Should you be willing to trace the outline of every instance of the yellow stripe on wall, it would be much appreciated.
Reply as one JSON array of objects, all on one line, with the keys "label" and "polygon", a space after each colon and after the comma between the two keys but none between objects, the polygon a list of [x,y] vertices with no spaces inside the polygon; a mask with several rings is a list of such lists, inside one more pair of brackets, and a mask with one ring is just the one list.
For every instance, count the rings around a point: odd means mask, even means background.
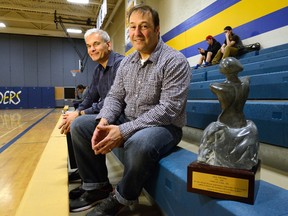
[{"label": "yellow stripe on wall", "polygon": [[285,7],[287,7],[288,1],[286,0],[243,0],[238,3],[232,6],[212,17],[204,21],[200,24],[182,33],[176,37],[166,42],[170,46],[178,50],[181,50],[190,46],[198,43],[204,40],[207,35],[212,35],[214,36],[222,33],[225,26],[229,24],[233,28],[237,27],[254,20],[276,11]]},{"label": "yellow stripe on wall", "polygon": [[134,52],[135,51],[134,47],[133,47],[124,54],[127,56]]}]

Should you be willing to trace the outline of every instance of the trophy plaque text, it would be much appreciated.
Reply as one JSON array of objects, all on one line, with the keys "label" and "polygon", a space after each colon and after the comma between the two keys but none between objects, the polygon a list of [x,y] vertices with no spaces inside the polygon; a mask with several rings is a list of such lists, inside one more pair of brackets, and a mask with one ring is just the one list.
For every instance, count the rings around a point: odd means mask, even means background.
[{"label": "trophy plaque text", "polygon": [[243,202],[251,204],[254,204],[255,199],[258,191],[259,183],[260,169],[260,165],[261,161],[259,160],[257,165],[252,168],[252,170],[246,170],[231,168],[221,167],[209,165],[203,163],[195,162],[191,163],[188,167],[187,182],[187,191],[206,195],[212,197],[222,199],[226,199]]}]

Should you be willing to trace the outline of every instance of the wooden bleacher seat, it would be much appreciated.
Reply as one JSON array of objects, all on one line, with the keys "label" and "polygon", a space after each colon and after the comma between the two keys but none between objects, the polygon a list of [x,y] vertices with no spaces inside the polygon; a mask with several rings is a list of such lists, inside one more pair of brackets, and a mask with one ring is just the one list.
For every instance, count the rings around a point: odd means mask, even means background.
[{"label": "wooden bleacher seat", "polygon": [[16,216],[34,216],[38,215],[45,216],[62,216],[69,215],[68,181],[67,154],[67,149],[66,136],[59,133],[59,129],[57,127],[62,119],[60,118],[52,133],[39,161],[37,166],[25,192],[18,209],[17,208]]}]

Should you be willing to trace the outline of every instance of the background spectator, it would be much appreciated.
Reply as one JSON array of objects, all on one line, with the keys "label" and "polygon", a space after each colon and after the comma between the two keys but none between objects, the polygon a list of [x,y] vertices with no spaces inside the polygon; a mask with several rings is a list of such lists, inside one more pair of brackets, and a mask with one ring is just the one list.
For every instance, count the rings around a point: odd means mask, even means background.
[{"label": "background spectator", "polygon": [[88,87],[86,87],[81,84],[77,85],[75,92],[75,100],[73,100],[73,105],[75,109],[77,109],[79,105],[83,100],[86,96],[88,91],[87,92]]},{"label": "background spectator", "polygon": [[221,48],[221,44],[213,37],[210,35],[209,34],[206,38],[206,42],[208,43],[208,46],[206,50],[205,50],[202,48],[198,48],[198,50],[201,55],[201,56],[197,65],[193,67],[195,68],[193,69],[197,69],[200,65],[201,66],[204,60],[204,67],[209,66],[212,64],[212,60],[216,54],[219,49]]},{"label": "background spectator", "polygon": [[238,55],[238,53],[239,47],[243,47],[242,41],[241,40],[239,36],[233,33],[231,26],[227,26],[224,28],[225,40],[223,44],[213,59],[212,62],[213,66],[215,64],[219,64],[220,60],[225,58],[228,57],[234,57]]}]

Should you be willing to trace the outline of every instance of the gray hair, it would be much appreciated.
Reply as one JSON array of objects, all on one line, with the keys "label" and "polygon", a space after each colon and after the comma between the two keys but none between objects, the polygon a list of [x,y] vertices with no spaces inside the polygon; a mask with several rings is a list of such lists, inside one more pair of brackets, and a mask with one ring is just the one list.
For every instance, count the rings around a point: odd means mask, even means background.
[{"label": "gray hair", "polygon": [[84,35],[85,42],[87,37],[88,36],[95,33],[100,35],[102,38],[104,42],[108,42],[110,41],[110,37],[106,31],[100,29],[94,28],[87,30]]}]

